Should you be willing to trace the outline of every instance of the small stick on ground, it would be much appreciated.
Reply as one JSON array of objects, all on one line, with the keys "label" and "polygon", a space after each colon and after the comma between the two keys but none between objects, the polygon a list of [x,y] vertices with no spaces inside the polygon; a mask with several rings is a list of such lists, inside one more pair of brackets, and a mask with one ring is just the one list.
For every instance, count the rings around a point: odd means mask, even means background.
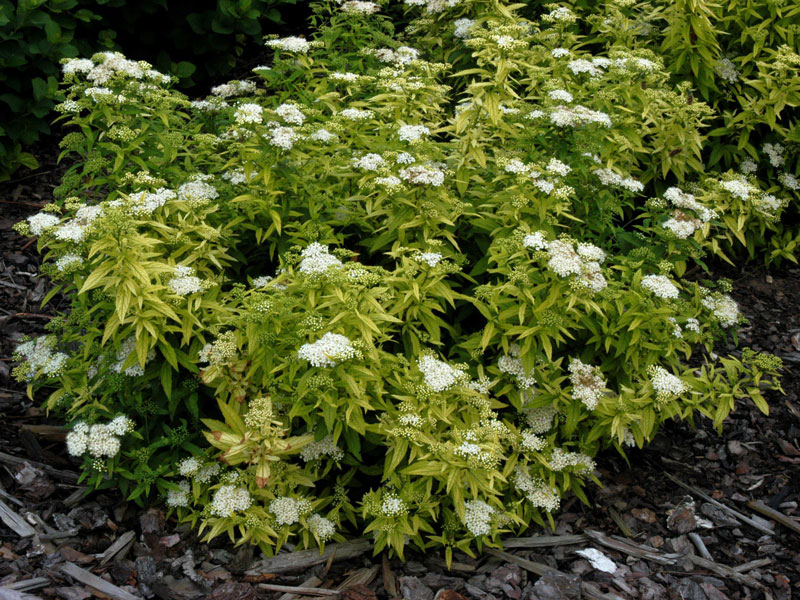
[{"label": "small stick on ground", "polygon": [[1,452],[0,453],[0,463],[15,465],[19,465],[26,462],[40,469],[52,477],[66,483],[74,484],[78,482],[78,474],[74,472],[57,469],[47,464],[17,457]]},{"label": "small stick on ground", "polygon": [[23,538],[33,536],[38,532],[30,525],[18,514],[14,511],[0,499],[0,520],[8,527],[16,533],[19,537]]},{"label": "small stick on ground", "polygon": [[[316,589],[322,582],[322,580],[315,576],[312,576],[301,583],[298,589]],[[283,593],[277,600],[295,600],[301,596],[295,593]]]},{"label": "small stick on ground", "polygon": [[581,544],[589,540],[588,536],[584,534],[576,534],[574,535],[568,535],[546,536],[542,535],[538,536],[511,538],[502,542],[504,548],[524,548],[553,547],[557,546]]},{"label": "small stick on ground", "polygon": [[261,590],[268,591],[285,592],[294,595],[328,596],[335,596],[340,594],[340,591],[321,588],[297,586],[290,586],[266,583],[260,583],[256,586]]},{"label": "small stick on ground", "polygon": [[748,507],[757,512],[777,522],[796,533],[800,535],[800,525],[790,517],[766,505],[761,500],[750,500],[747,504]]},{"label": "small stick on ground", "polygon": [[701,537],[695,532],[690,532],[688,536],[702,557],[708,560],[713,560],[713,556],[711,555]]},{"label": "small stick on ground", "polygon": [[123,534],[115,541],[102,553],[100,563],[101,566],[107,563],[116,556],[126,549],[127,546],[133,546],[135,535],[135,531],[128,531]]},{"label": "small stick on ground", "polygon": [[141,600],[140,598],[105,580],[78,566],[73,563],[68,562],[60,566],[61,572],[86,585],[100,592],[106,596],[115,600]]}]

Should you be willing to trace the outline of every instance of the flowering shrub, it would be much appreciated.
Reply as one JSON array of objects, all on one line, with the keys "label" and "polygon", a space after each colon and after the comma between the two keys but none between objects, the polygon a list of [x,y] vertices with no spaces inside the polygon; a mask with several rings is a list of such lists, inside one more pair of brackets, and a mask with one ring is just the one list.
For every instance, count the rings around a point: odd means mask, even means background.
[{"label": "flowering shrub", "polygon": [[[745,350],[739,358],[714,355],[714,341],[732,335],[741,319],[727,281],[698,282],[683,275],[732,230],[723,217],[741,209],[724,199],[741,191],[733,178],[706,190],[673,184],[700,169],[701,127],[714,112],[702,102],[686,103],[687,85],[673,86],[659,56],[643,48],[590,54],[569,31],[579,17],[568,8],[552,5],[530,22],[499,2],[414,1],[416,17],[399,40],[377,5],[364,1],[316,5],[319,33],[313,38],[270,39],[274,62],[254,69],[259,81],[230,82],[203,100],[190,102],[149,66],[111,53],[65,63],[68,100],[59,107],[73,129],[62,145],[82,157],[57,190],[61,200],[17,227],[39,238],[48,273],[73,302],[70,313],[52,322],[50,336],[22,344],[16,373],[33,387],[54,386],[46,405],[74,422],[68,450],[83,457],[86,477],[98,487],[115,485],[138,500],[155,488],[181,518],[199,524],[209,538],[223,533],[271,551],[290,540],[308,546],[360,533],[373,536],[376,551],[437,546],[469,552],[548,519],[566,493],[587,500],[584,489],[601,448],[643,446],[666,420],[704,415],[720,426],[739,398],[750,398],[766,412],[762,389],[776,388],[780,360]],[[687,145],[683,155],[670,152],[674,139]]]}]

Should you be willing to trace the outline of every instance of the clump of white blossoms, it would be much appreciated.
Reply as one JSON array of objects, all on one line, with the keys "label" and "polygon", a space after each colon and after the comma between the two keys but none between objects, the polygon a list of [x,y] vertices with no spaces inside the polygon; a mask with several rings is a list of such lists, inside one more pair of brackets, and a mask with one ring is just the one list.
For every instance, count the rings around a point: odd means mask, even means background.
[{"label": "clump of white blossoms", "polygon": [[688,386],[679,378],[662,367],[657,365],[652,365],[647,369],[651,379],[651,383],[657,395],[657,399],[661,401],[666,400],[672,397],[682,394],[688,390]]},{"label": "clump of white blossoms", "polygon": [[435,187],[439,187],[443,184],[445,176],[444,172],[436,168],[420,165],[414,165],[401,170],[399,174],[401,179],[415,185],[430,185]]},{"label": "clump of white blossoms", "polygon": [[339,269],[343,266],[341,261],[336,257],[328,252],[328,245],[323,245],[317,242],[313,242],[306,247],[301,253],[301,260],[298,269],[301,273],[313,275],[318,275],[323,274],[331,267]]},{"label": "clump of white blossoms", "polygon": [[40,212],[27,218],[27,221],[29,225],[31,235],[40,236],[46,230],[56,226],[60,223],[60,218],[57,216],[52,214]]},{"label": "clump of white blossoms", "polygon": [[363,109],[350,108],[342,110],[339,114],[342,118],[352,121],[363,121],[369,119],[373,116],[373,112],[369,110]]},{"label": "clump of white blossoms", "polygon": [[746,201],[750,198],[751,194],[756,193],[757,189],[746,181],[744,176],[729,180],[720,182],[721,187],[734,196]]},{"label": "clump of white blossoms", "polygon": [[586,472],[590,473],[595,470],[595,463],[590,457],[582,453],[566,451],[560,448],[554,448],[549,461],[550,468],[555,471],[560,471],[568,467],[575,468],[577,472]]},{"label": "clump of white blossoms", "polygon": [[548,259],[547,263],[549,268],[559,276],[565,278],[577,274],[576,283],[594,292],[599,292],[607,287],[607,282],[601,271],[601,264],[605,257],[605,253],[600,249],[590,244],[579,244],[577,251],[572,241],[566,240],[553,240],[547,244]]},{"label": "clump of white blossoms", "polygon": [[546,407],[527,408],[523,410],[526,421],[532,432],[539,434],[547,432],[552,428],[554,419],[558,413],[554,407],[550,406],[544,406]]},{"label": "clump of white blossoms", "polygon": [[497,512],[495,508],[480,500],[472,500],[465,503],[464,523],[467,529],[473,536],[477,537],[490,534],[492,529],[492,520]]},{"label": "clump of white blossoms", "polygon": [[546,233],[542,231],[535,231],[535,232],[525,235],[522,241],[524,247],[536,250],[545,250],[548,245],[546,238]]},{"label": "clump of white blossoms", "polygon": [[335,534],[335,526],[332,521],[317,514],[312,514],[307,520],[307,527],[316,538],[322,542],[325,542],[331,539]]},{"label": "clump of white blossoms", "polygon": [[181,460],[178,464],[178,470],[180,474],[185,477],[192,477],[197,474],[201,467],[202,466],[199,460],[195,457],[189,457]]},{"label": "clump of white blossoms", "polygon": [[336,135],[323,128],[317,130],[310,136],[312,140],[321,142],[328,143],[336,139]]},{"label": "clump of white blossoms", "polygon": [[167,497],[166,502],[169,507],[186,507],[189,505],[190,483],[185,480],[178,482],[179,489],[177,490],[171,489],[167,491]]},{"label": "clump of white blossoms", "polygon": [[271,40],[266,41],[266,46],[271,48],[293,53],[306,54],[310,48],[309,42],[303,38],[294,36],[284,38]]},{"label": "clump of white blossoms", "polygon": [[322,439],[318,441],[310,443],[303,447],[300,454],[301,459],[306,462],[310,462],[318,459],[325,455],[336,461],[341,461],[344,457],[344,453],[335,443],[331,435],[327,435]]},{"label": "clump of white blossoms", "polygon": [[521,444],[526,450],[539,452],[544,449],[547,443],[545,439],[532,432],[521,432]]},{"label": "clump of white blossoms", "polygon": [[399,127],[398,136],[400,140],[408,142],[414,142],[430,134],[430,130],[428,127],[421,125],[403,125]]},{"label": "clump of white blossoms", "polygon": [[600,375],[600,369],[584,363],[579,358],[573,358],[570,362],[568,369],[570,373],[570,381],[572,385],[572,397],[579,400],[590,410],[596,408],[598,401],[602,398],[605,393],[606,387],[606,382]]},{"label": "clump of white blossoms", "polygon": [[48,335],[24,342],[18,345],[14,353],[16,357],[23,358],[26,362],[26,378],[31,380],[39,373],[48,376],[55,376],[62,372],[68,359],[68,355],[64,353],[55,351],[56,345],[56,337]]},{"label": "clump of white blossoms", "polygon": [[254,81],[239,80],[235,80],[211,88],[211,94],[220,98],[226,98],[234,96],[246,95],[254,93],[256,90],[256,85]]},{"label": "clump of white blossoms", "polygon": [[461,18],[453,22],[454,30],[453,34],[455,38],[465,39],[469,37],[469,29],[475,24],[475,20],[467,18]]},{"label": "clump of white blossoms", "polygon": [[132,420],[125,416],[119,416],[105,424],[97,423],[90,426],[83,422],[76,423],[66,438],[67,450],[71,456],[81,456],[87,452],[95,458],[108,457],[113,457],[119,452],[121,445],[121,437],[133,430],[134,424]]},{"label": "clump of white blossoms", "polygon": [[289,497],[278,497],[270,503],[269,509],[275,516],[277,525],[291,525],[299,521],[301,517],[307,515],[311,510],[311,504],[308,500]]},{"label": "clump of white blossoms", "polygon": [[784,153],[786,148],[778,143],[773,144],[771,143],[764,143],[761,150],[768,156],[770,164],[774,167],[780,167],[784,165],[785,161]]},{"label": "clump of white blossoms", "polygon": [[278,122],[272,122],[268,124],[271,127],[265,136],[270,144],[275,147],[286,151],[291,150],[296,142],[301,139],[301,135],[291,127],[279,126]]},{"label": "clump of white blossoms", "polygon": [[374,153],[369,153],[361,157],[352,159],[353,166],[360,169],[370,171],[376,171],[385,165],[385,161],[381,155]]},{"label": "clump of white blossoms", "polygon": [[381,511],[384,516],[392,517],[399,516],[407,512],[407,508],[404,502],[396,496],[392,495],[387,495],[384,499],[381,505]]},{"label": "clump of white blossoms", "polygon": [[634,193],[644,191],[644,185],[637,180],[631,177],[623,177],[610,169],[604,168],[597,168],[591,172],[605,185],[609,185],[622,188]]},{"label": "clump of white blossoms", "polygon": [[156,209],[165,205],[167,201],[177,198],[177,194],[173,191],[166,188],[160,188],[153,192],[144,191],[134,193],[129,196],[127,203],[121,200],[116,200],[109,202],[109,206],[123,206],[131,213],[137,216],[146,216],[152,214]]},{"label": "clump of white blossoms", "polygon": [[740,79],[740,74],[735,65],[729,58],[722,58],[715,63],[714,68],[717,75],[722,79],[730,83],[735,83]]},{"label": "clump of white blossoms", "polygon": [[437,359],[430,355],[425,355],[418,359],[418,368],[423,375],[425,384],[435,392],[441,392],[451,388],[464,379],[465,373],[459,369],[455,368],[443,361]]},{"label": "clump of white blossoms", "polygon": [[726,294],[716,294],[712,295],[708,295],[702,299],[703,306],[710,310],[721,326],[727,328],[735,326],[738,322],[740,318],[740,313],[736,301],[730,296]]},{"label": "clump of white blossoms", "polygon": [[274,112],[286,122],[293,125],[302,125],[304,122],[306,117],[303,113],[295,104],[285,103],[278,106]]},{"label": "clump of white blossoms", "polygon": [[196,175],[188,181],[180,186],[177,193],[178,200],[186,202],[193,207],[201,207],[206,205],[213,200],[219,197],[219,193],[214,186],[206,182],[210,177],[206,175]]},{"label": "clump of white blossoms", "polygon": [[440,253],[432,252],[418,253],[414,258],[416,261],[425,263],[432,268],[437,266],[438,263],[443,259],[443,255]]},{"label": "clump of white blossoms", "polygon": [[548,92],[548,97],[552,100],[562,101],[564,102],[571,103],[574,99],[572,94],[565,90],[561,89],[555,89]]},{"label": "clump of white blossoms", "polygon": [[56,260],[55,265],[58,270],[62,272],[79,267],[84,263],[84,259],[82,257],[72,253],[67,253]]},{"label": "clump of white blossoms", "polygon": [[240,105],[239,105],[234,113],[234,120],[238,125],[249,124],[260,124],[263,120],[263,109],[260,105],[253,103],[245,103]]},{"label": "clump of white blossoms", "polygon": [[674,299],[679,297],[679,290],[666,275],[655,275],[653,274],[644,276],[641,282],[642,287],[657,296],[666,299]]},{"label": "clump of white blossoms", "polygon": [[497,364],[499,370],[516,378],[519,388],[525,390],[535,387],[536,381],[532,370],[530,373],[526,372],[520,357],[520,348],[516,343],[509,346],[509,353],[500,357]]},{"label": "clump of white blossoms", "polygon": [[560,497],[556,488],[551,488],[545,485],[544,481],[537,477],[532,478],[525,467],[517,466],[514,471],[514,483],[516,487],[526,495],[526,497],[535,507],[540,508],[548,512],[552,512],[558,509],[560,505]]},{"label": "clump of white blossoms", "polygon": [[230,517],[235,513],[247,510],[252,504],[252,498],[250,492],[245,488],[232,485],[224,485],[216,490],[209,508],[209,512],[213,515],[219,517]]},{"label": "clump of white blossoms", "polygon": [[297,354],[300,359],[307,360],[313,367],[334,367],[345,360],[349,359],[356,356],[356,352],[348,338],[340,334],[336,334],[329,332],[322,336],[319,340],[313,343],[306,343],[299,349]]},{"label": "clump of white blossoms", "polygon": [[680,188],[672,186],[664,192],[663,197],[678,209],[685,209],[693,211],[699,218],[694,218],[681,210],[673,211],[672,216],[660,225],[669,230],[679,239],[685,239],[692,235],[701,225],[717,217],[717,213],[713,210],[706,207],[697,201],[694,195],[684,192]]},{"label": "clump of white blossoms", "polygon": [[167,283],[168,288],[175,294],[183,296],[194,294],[203,290],[203,281],[195,275],[195,270],[191,267],[183,265],[176,265],[173,270],[173,276]]},{"label": "clump of white blossoms", "polygon": [[779,177],[779,181],[787,188],[796,191],[800,190],[800,183],[796,177],[790,173],[784,172]]},{"label": "clump of white blossoms", "polygon": [[[136,360],[131,367],[123,368],[129,357],[136,354],[136,340],[135,335],[131,335],[122,342],[119,349],[116,353],[116,362],[111,367],[112,371],[132,377],[140,376],[144,374],[144,369]],[[151,350],[147,355],[145,363],[151,360],[155,357],[155,351]]]},{"label": "clump of white blossoms", "polygon": [[347,0],[339,7],[342,12],[353,14],[374,14],[380,10],[380,6],[373,2],[365,0]]},{"label": "clump of white blossoms", "polygon": [[53,234],[56,238],[63,241],[69,241],[77,243],[83,241],[93,222],[97,219],[102,216],[104,212],[102,206],[87,206],[83,205],[77,210],[74,217],[60,225]]}]

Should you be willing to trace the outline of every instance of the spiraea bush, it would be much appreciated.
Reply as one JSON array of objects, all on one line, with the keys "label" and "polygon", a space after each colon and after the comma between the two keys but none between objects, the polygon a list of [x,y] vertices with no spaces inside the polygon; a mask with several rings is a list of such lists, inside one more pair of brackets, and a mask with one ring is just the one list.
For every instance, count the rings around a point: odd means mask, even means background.
[{"label": "spiraea bush", "polygon": [[[779,359],[745,350],[737,357],[715,355],[715,342],[732,338],[741,319],[728,282],[686,277],[731,229],[726,218],[742,219],[748,209],[729,200],[727,181],[694,186],[680,184],[702,172],[703,126],[715,115],[709,104],[688,100],[689,85],[672,83],[661,56],[647,49],[618,47],[591,55],[575,32],[578,16],[566,6],[550,5],[530,21],[495,0],[414,0],[411,25],[399,34],[375,3],[357,1],[315,5],[318,32],[311,38],[268,39],[274,62],[256,69],[254,81],[233,81],[199,101],[189,101],[148,65],[110,53],[64,63],[68,100],[59,107],[72,130],[61,145],[82,159],[66,174],[56,202],[18,227],[39,238],[47,273],[72,303],[70,312],[52,322],[50,335],[20,345],[18,375],[35,389],[50,389],[45,405],[72,424],[67,450],[83,459],[84,479],[94,487],[119,487],[131,499],[161,495],[180,518],[272,552],[287,541],[307,546],[361,534],[402,557],[406,547],[471,551],[548,520],[568,493],[585,500],[598,451],[645,445],[668,419],[710,418],[718,427],[740,399],[749,399],[766,412],[763,390],[778,387]],[[751,197],[770,203],[753,178]]]}]

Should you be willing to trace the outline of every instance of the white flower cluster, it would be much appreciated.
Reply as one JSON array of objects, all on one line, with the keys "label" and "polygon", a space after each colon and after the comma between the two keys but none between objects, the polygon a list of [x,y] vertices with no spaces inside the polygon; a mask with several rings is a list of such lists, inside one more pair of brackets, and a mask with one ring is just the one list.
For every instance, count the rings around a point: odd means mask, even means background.
[{"label": "white flower cluster", "polygon": [[311,503],[305,499],[297,499],[290,497],[278,497],[271,502],[268,509],[274,514],[278,525],[291,525],[299,521],[300,519],[311,511]]},{"label": "white flower cluster", "polygon": [[736,301],[730,296],[726,294],[715,294],[704,297],[702,301],[703,306],[712,312],[714,316],[719,322],[721,326],[726,328],[731,327],[737,324],[740,318],[740,313]]},{"label": "white flower cluster", "polygon": [[309,42],[303,38],[294,36],[266,41],[266,46],[271,48],[293,53],[306,54],[310,48]]},{"label": "white flower cluster", "polygon": [[427,252],[423,253],[421,252],[413,257],[416,261],[425,263],[432,268],[437,266],[438,263],[443,259],[443,255],[441,253],[431,252]]},{"label": "white flower cluster", "polygon": [[203,281],[195,275],[195,271],[192,267],[181,265],[175,265],[173,272],[173,276],[167,283],[168,288],[175,294],[183,296],[194,294],[203,290]]},{"label": "white flower cluster", "polygon": [[313,367],[334,367],[345,360],[354,357],[356,353],[349,339],[341,334],[336,334],[329,332],[322,336],[319,340],[313,343],[306,343],[299,349],[297,354],[300,359],[307,360]]},{"label": "white flower cluster", "polygon": [[167,497],[166,502],[169,507],[185,507],[189,505],[190,483],[185,480],[178,482],[179,489],[177,490],[171,489],[167,491]]},{"label": "white flower cluster", "polygon": [[604,396],[606,387],[606,382],[600,375],[600,369],[584,363],[579,358],[573,358],[570,362],[568,369],[570,373],[570,381],[573,388],[572,393],[572,397],[582,402],[590,410],[594,410],[599,400]]},{"label": "white flower cluster", "polygon": [[18,345],[15,350],[15,354],[25,358],[27,365],[27,379],[31,380],[40,372],[46,376],[55,376],[61,373],[66,364],[68,358],[67,354],[55,351],[56,343],[56,337],[48,335],[39,337],[34,340],[27,341]]},{"label": "white flower cluster", "polygon": [[84,263],[84,259],[80,256],[72,253],[67,253],[55,261],[55,265],[58,270],[62,272],[79,267]]},{"label": "white flower cluster", "polygon": [[547,172],[553,175],[560,176],[566,176],[572,169],[570,166],[555,158],[551,158],[551,159],[545,167]]},{"label": "white flower cluster", "polygon": [[728,58],[722,58],[715,63],[714,68],[717,75],[722,79],[730,83],[736,83],[740,77],[740,73],[736,68],[735,64]]},{"label": "white flower cluster", "polygon": [[644,185],[637,180],[631,177],[623,177],[610,169],[606,168],[597,168],[592,171],[593,174],[598,177],[602,184],[618,187],[622,188],[634,193],[644,191]]},{"label": "white flower cluster", "polygon": [[800,190],[800,183],[796,177],[788,172],[783,172],[779,177],[779,181],[787,188],[796,191]]},{"label": "white flower cluster", "polygon": [[351,14],[374,14],[380,10],[380,6],[373,2],[366,0],[347,0],[341,4],[340,9],[343,12]]},{"label": "white flower cluster", "polygon": [[605,73],[602,69],[603,63],[599,63],[596,59],[591,61],[586,59],[576,59],[571,61],[567,64],[567,68],[575,74],[578,75],[584,73],[588,74],[591,78],[599,77]]},{"label": "white flower cluster", "polygon": [[59,217],[53,214],[40,212],[27,218],[31,234],[35,236],[40,236],[47,229],[57,226],[60,222]]},{"label": "white flower cluster", "polygon": [[537,452],[543,450],[546,445],[546,440],[533,432],[521,432],[521,445],[528,450]]},{"label": "white flower cluster", "polygon": [[667,399],[673,396],[681,395],[688,390],[687,386],[681,379],[660,366],[652,365],[647,369],[650,376],[652,385],[657,394],[659,400]]},{"label": "white flower cluster", "polygon": [[549,461],[550,468],[555,471],[560,471],[569,467],[575,468],[577,472],[586,472],[590,473],[595,470],[595,463],[590,457],[582,453],[566,451],[560,448],[554,448]]},{"label": "white flower cluster", "polygon": [[572,241],[552,240],[547,246],[549,268],[559,276],[563,278],[572,275],[578,275],[577,283],[594,292],[599,292],[607,287],[607,283],[601,271],[601,264],[605,258],[605,253],[600,249],[590,244],[580,244],[577,251]]},{"label": "white flower cluster", "polygon": [[558,509],[560,505],[560,497],[556,488],[550,488],[539,478],[532,478],[525,467],[517,466],[514,472],[514,483],[517,488],[525,494],[527,498],[535,507],[540,508],[548,512],[552,512]]},{"label": "white flower cluster", "polygon": [[403,125],[399,127],[398,136],[400,140],[408,142],[414,142],[430,134],[430,130],[428,127],[421,125]]},{"label": "white flower cluster", "polygon": [[666,299],[674,299],[679,297],[679,290],[666,275],[654,275],[652,274],[644,276],[641,282],[642,287],[659,297]]},{"label": "white flower cluster", "polygon": [[437,359],[430,355],[425,355],[418,359],[418,368],[423,375],[425,384],[435,392],[441,392],[450,389],[460,381],[465,376],[464,372],[449,365],[445,362]]},{"label": "white flower cluster", "polygon": [[100,86],[117,76],[137,79],[146,79],[160,83],[168,83],[173,79],[169,75],[165,75],[155,70],[147,62],[137,62],[126,59],[120,52],[105,52],[95,55],[95,59],[103,59],[96,64],[90,59],[66,59],[61,67],[64,74],[86,74],[86,79]]},{"label": "white flower cluster", "polygon": [[572,94],[565,90],[561,89],[556,89],[548,92],[548,97],[552,100],[562,101],[564,102],[571,103],[574,99]]},{"label": "white flower cluster", "polygon": [[234,119],[237,125],[250,124],[260,124],[263,120],[263,109],[260,105],[253,103],[246,103],[238,105],[234,113]]},{"label": "white flower cluster", "polygon": [[448,8],[456,7],[462,0],[405,0],[405,4],[412,6],[424,6],[427,13],[436,14],[443,12]]},{"label": "white flower cluster", "polygon": [[340,81],[350,83],[356,82],[360,77],[358,74],[350,72],[333,72],[328,75],[329,79],[336,81]]},{"label": "white flower cluster", "polygon": [[198,352],[198,363],[208,363],[212,365],[221,365],[238,355],[238,347],[235,332],[231,330],[221,334],[215,339],[213,343],[205,344],[203,348]]},{"label": "white flower cluster", "polygon": [[524,247],[539,251],[547,249],[548,244],[546,237],[546,233],[542,231],[535,231],[535,232],[525,235],[522,241]]},{"label": "white flower cluster", "polygon": [[178,200],[186,202],[193,207],[202,207],[220,196],[215,187],[205,182],[211,177],[207,175],[195,175],[188,181],[180,186],[177,194]]},{"label": "white flower cluster", "polygon": [[758,168],[758,166],[756,162],[748,158],[741,161],[740,166],[740,170],[744,175],[752,174],[756,172]]},{"label": "white flower cluster", "polygon": [[401,152],[397,154],[395,160],[396,164],[412,164],[416,162],[415,158],[412,154],[405,152]]},{"label": "white flower cluster", "polygon": [[302,111],[298,107],[297,105],[290,103],[283,103],[275,109],[275,113],[287,123],[294,125],[302,125],[306,118]]},{"label": "white flower cluster", "polygon": [[669,187],[662,196],[677,208],[692,210],[700,219],[695,219],[681,210],[676,210],[669,219],[662,223],[662,227],[670,230],[678,239],[686,239],[705,223],[717,217],[717,213],[713,210],[709,209],[698,202],[694,195],[684,192],[679,187]]},{"label": "white flower cluster", "polygon": [[224,84],[212,87],[211,92],[214,96],[221,98],[226,98],[234,96],[247,95],[254,93],[256,90],[256,86],[255,82],[249,81],[235,80]]},{"label": "white flower cluster", "polygon": [[771,194],[765,194],[754,200],[756,208],[767,216],[774,217],[781,208],[785,205],[785,201],[782,200]]},{"label": "white flower cluster", "polygon": [[87,206],[83,205],[77,210],[74,217],[60,225],[53,234],[56,238],[63,241],[70,241],[76,243],[83,241],[92,224],[95,220],[103,215],[104,211],[101,206]]},{"label": "white flower cluster", "polygon": [[323,245],[317,242],[313,242],[306,247],[301,253],[301,260],[298,269],[301,273],[313,275],[318,275],[323,274],[331,267],[339,269],[343,266],[341,261],[336,257],[328,252],[328,245]]},{"label": "white flower cluster", "polygon": [[559,47],[560,48],[556,48],[551,51],[551,55],[555,58],[560,58],[570,56],[570,52],[569,50],[565,48]]},{"label": "white flower cluster", "polygon": [[349,108],[343,110],[339,113],[338,113],[341,117],[351,121],[363,121],[369,119],[373,116],[373,112],[369,110],[363,109]]},{"label": "white flower cluster", "polygon": [[406,513],[408,509],[404,502],[396,496],[392,495],[387,495],[384,499],[381,506],[381,511],[384,516],[393,517],[401,515]]},{"label": "white flower cluster", "polygon": [[546,407],[528,408],[523,410],[526,421],[532,432],[539,434],[547,432],[552,428],[554,417],[558,414],[553,406],[544,406]]},{"label": "white flower cluster", "polygon": [[469,29],[475,24],[475,20],[467,18],[461,18],[453,22],[454,28],[453,36],[457,38],[464,39],[469,38]]},{"label": "white flower cluster", "polygon": [[784,153],[785,149],[781,144],[777,143],[774,144],[770,143],[763,143],[762,150],[768,157],[771,165],[775,167],[780,167],[784,165],[785,161]]},{"label": "white flower cluster", "polygon": [[273,122],[272,126],[265,136],[267,139],[270,145],[287,151],[292,149],[294,145],[302,136],[296,131],[290,127],[279,126],[278,124]]},{"label": "white flower cluster", "polygon": [[224,485],[216,490],[209,508],[210,513],[215,516],[222,517],[231,517],[233,513],[245,511],[252,505],[252,498],[249,491],[245,488],[232,485]]},{"label": "white flower cluster", "polygon": [[381,62],[392,63],[400,65],[406,65],[418,59],[420,54],[419,50],[406,46],[402,46],[394,50],[387,48],[376,49],[373,53]]},{"label": "white flower cluster", "polygon": [[335,444],[331,435],[329,435],[320,440],[307,444],[301,451],[300,456],[303,461],[308,462],[317,460],[323,456],[328,456],[335,461],[341,461],[344,457],[344,452]]},{"label": "white flower cluster", "polygon": [[178,464],[178,470],[180,474],[185,477],[191,477],[195,475],[201,469],[201,464],[199,460],[195,457],[189,457],[181,460]]},{"label": "white flower cluster", "polygon": [[322,542],[325,542],[331,539],[335,534],[335,526],[332,521],[317,514],[312,514],[307,520],[307,527],[318,540]]},{"label": "white flower cluster", "polygon": [[752,185],[748,183],[744,176],[741,177],[721,182],[721,187],[734,196],[739,198],[744,201],[748,200],[751,194],[758,192]]},{"label": "white flower cluster", "polygon": [[473,536],[477,537],[490,534],[492,529],[491,523],[493,518],[497,511],[485,502],[478,500],[472,500],[465,503],[465,508],[464,523],[467,529]]},{"label": "white flower cluster", "polygon": [[[592,110],[581,105],[577,105],[570,107],[562,105],[554,108],[550,113],[550,122],[557,127],[575,127],[592,124],[598,124],[608,128],[612,128],[612,121],[609,115],[605,112]],[[541,111],[533,111],[526,118],[533,119],[543,116]]]},{"label": "white flower cluster", "polygon": [[[238,185],[243,184],[248,182],[248,178],[244,169],[242,168],[236,168],[229,170],[222,173],[221,178],[229,182],[234,185]],[[256,174],[251,174],[251,180],[255,175]]]},{"label": "white flower cluster", "polygon": [[401,179],[415,185],[430,185],[435,187],[439,187],[443,184],[445,176],[444,172],[436,168],[419,165],[414,165],[401,170],[399,174]]},{"label": "white flower cluster", "polygon": [[84,422],[77,422],[66,438],[67,452],[73,456],[81,456],[88,451],[90,455],[96,458],[115,456],[119,451],[121,444],[121,437],[133,430],[134,424],[132,420],[126,416],[122,415],[105,424],[98,423],[90,426]]},{"label": "white flower cluster", "polygon": [[520,355],[520,348],[516,343],[509,346],[509,354],[501,356],[498,360],[498,368],[501,372],[506,373],[516,378],[519,389],[527,390],[534,387],[536,382],[533,371],[526,373]]},{"label": "white flower cluster", "polygon": [[374,153],[369,153],[359,158],[353,158],[352,161],[354,167],[368,171],[376,171],[386,165],[385,161],[381,155]]},{"label": "white flower cluster", "polygon": [[131,213],[137,216],[144,216],[151,215],[156,209],[165,205],[167,201],[177,198],[177,194],[173,191],[165,188],[159,188],[154,192],[143,191],[131,194],[127,203],[117,200],[108,203],[111,206],[126,206]]},{"label": "white flower cluster", "polygon": [[328,143],[336,139],[336,135],[323,128],[317,130],[310,136],[312,140],[325,143]]}]

